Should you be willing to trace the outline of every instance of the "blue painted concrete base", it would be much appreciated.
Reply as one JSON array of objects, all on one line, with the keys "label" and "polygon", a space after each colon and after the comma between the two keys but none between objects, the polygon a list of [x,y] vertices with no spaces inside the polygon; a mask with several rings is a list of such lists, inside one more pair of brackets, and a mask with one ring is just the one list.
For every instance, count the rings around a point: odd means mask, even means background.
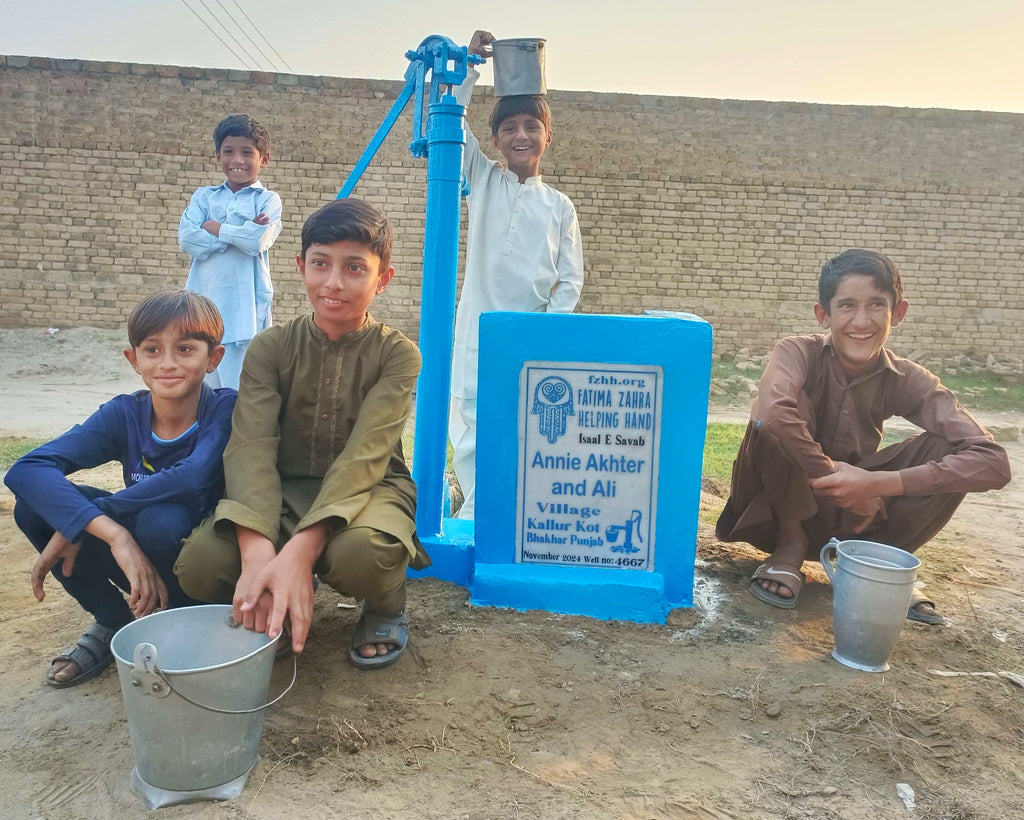
[{"label": "blue painted concrete base", "polygon": [[474,521],[449,518],[443,520],[442,534],[438,536],[419,537],[433,564],[422,571],[410,570],[408,574],[412,577],[431,576],[463,586],[468,586],[473,573],[474,555]]},{"label": "blue painted concrete base", "polygon": [[[627,620],[636,622],[665,623],[670,608],[665,595],[663,576],[658,573],[604,568],[552,566],[528,564],[483,564],[477,563],[471,587],[471,602],[476,605],[507,607],[518,610],[536,609],[595,617],[605,620]],[[600,597],[601,607],[595,607],[595,595]]]}]

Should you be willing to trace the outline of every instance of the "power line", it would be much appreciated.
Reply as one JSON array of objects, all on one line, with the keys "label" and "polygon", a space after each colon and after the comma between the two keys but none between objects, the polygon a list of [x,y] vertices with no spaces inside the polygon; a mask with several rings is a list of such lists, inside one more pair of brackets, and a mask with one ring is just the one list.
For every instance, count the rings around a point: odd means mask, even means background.
[{"label": "power line", "polygon": [[203,18],[188,4],[187,0],[180,0],[186,7],[215,37],[237,60],[247,68],[250,68],[249,63],[236,52],[231,47],[210,25],[207,21]]},{"label": "power line", "polygon": [[[287,62],[273,46],[239,4],[237,0],[233,0],[234,4],[249,23],[254,30],[287,69],[291,73],[296,73]],[[220,0],[216,1],[220,4]]]},{"label": "power line", "polygon": [[217,4],[224,16],[232,25],[248,42],[249,46],[253,52],[261,55],[271,66],[272,70],[277,71],[281,71],[271,57],[265,53],[265,48],[257,43],[253,38],[226,8],[221,0],[216,0]]},{"label": "power line", "polygon": [[[198,0],[215,21],[216,21],[243,53],[246,53],[245,46],[241,44],[228,28],[217,16],[207,4],[205,0]],[[253,62],[256,64],[257,70],[264,70],[258,59],[254,55],[249,55]]]}]

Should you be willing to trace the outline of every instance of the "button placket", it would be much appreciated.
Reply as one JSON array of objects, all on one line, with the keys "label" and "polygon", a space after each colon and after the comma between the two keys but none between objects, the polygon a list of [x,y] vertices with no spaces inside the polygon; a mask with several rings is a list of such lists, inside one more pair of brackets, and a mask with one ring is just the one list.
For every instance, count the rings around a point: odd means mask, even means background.
[{"label": "button placket", "polygon": [[523,187],[521,184],[517,189],[513,202],[512,213],[510,218],[509,225],[503,250],[504,255],[509,255],[513,247],[515,239],[518,234],[518,230],[520,221],[521,203],[521,199],[523,192]]}]

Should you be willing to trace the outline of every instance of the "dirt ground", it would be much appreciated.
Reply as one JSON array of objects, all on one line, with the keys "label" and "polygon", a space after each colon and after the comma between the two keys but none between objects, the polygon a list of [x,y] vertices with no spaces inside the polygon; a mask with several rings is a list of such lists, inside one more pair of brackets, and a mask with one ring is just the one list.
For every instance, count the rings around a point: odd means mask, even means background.
[{"label": "dirt ground", "polygon": [[[700,510],[698,607],[673,612],[666,626],[605,622],[538,611],[519,612],[469,606],[465,589],[427,578],[409,582],[410,651],[397,665],[375,673],[357,673],[346,660],[348,634],[357,612],[329,588],[318,590],[315,622],[294,690],[268,714],[259,763],[240,799],[164,809],[165,818],[741,818],[1017,817],[1024,788],[1024,691],[1000,676],[940,677],[929,670],[1024,673],[1024,478],[1024,441],[1007,444],[1017,477],[1005,490],[969,498],[947,529],[921,552],[920,577],[948,620],[943,628],[907,623],[885,674],[857,673],[831,660],[831,590],[816,563],[795,613],[771,609],[746,594],[747,579],[760,557],[754,549],[715,542],[712,524],[723,502],[710,486]],[[116,671],[64,692],[41,685],[49,659],[89,624],[86,617],[52,580],[44,603],[34,602],[27,579],[35,554],[14,527],[10,494],[0,495],[0,669],[0,818],[105,818],[138,814],[141,805],[127,785],[132,756]],[[120,333],[83,329],[46,336],[41,330],[0,331],[0,435],[49,435],[67,427],[109,395],[138,386],[131,371],[117,362]],[[909,811],[897,794],[898,782],[913,787],[918,807]],[[119,471],[106,467],[88,478],[115,487]],[[290,663],[275,668],[273,690],[287,684]]]}]

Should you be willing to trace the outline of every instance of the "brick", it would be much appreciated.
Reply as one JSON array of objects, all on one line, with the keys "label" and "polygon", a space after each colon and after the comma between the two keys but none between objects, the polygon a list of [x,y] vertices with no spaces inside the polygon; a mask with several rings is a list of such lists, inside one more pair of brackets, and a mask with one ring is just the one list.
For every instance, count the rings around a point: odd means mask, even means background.
[{"label": "brick", "polygon": [[[904,271],[915,312],[892,338],[895,349],[922,351],[932,361],[955,361],[969,348],[993,353],[1000,361],[1016,354],[1016,328],[1024,306],[1021,266],[1024,148],[1018,139],[1024,117],[1012,114],[693,99],[554,90],[551,94],[556,138],[544,160],[545,178],[573,198],[579,211],[589,272],[580,309],[595,312],[630,312],[648,306],[697,312],[715,324],[716,351],[765,350],[781,334],[817,330],[811,313],[816,272],[823,259],[852,244],[873,246],[892,255]],[[242,71],[8,56],[0,59],[0,217],[0,324],[119,325],[140,294],[184,282],[188,258],[177,249],[176,227],[180,212],[195,187],[220,181],[209,147],[213,125],[227,113],[246,110],[268,125],[273,135],[273,161],[260,178],[285,200],[285,228],[272,253],[276,317],[284,320],[305,310],[305,295],[292,267],[303,217],[335,194],[400,89],[401,82]],[[357,194],[385,207],[396,226],[395,263],[400,275],[374,311],[414,338],[417,334],[426,164],[407,155],[411,118],[406,111],[361,182]],[[484,136],[493,94],[484,87],[469,110],[469,121]]]}]

